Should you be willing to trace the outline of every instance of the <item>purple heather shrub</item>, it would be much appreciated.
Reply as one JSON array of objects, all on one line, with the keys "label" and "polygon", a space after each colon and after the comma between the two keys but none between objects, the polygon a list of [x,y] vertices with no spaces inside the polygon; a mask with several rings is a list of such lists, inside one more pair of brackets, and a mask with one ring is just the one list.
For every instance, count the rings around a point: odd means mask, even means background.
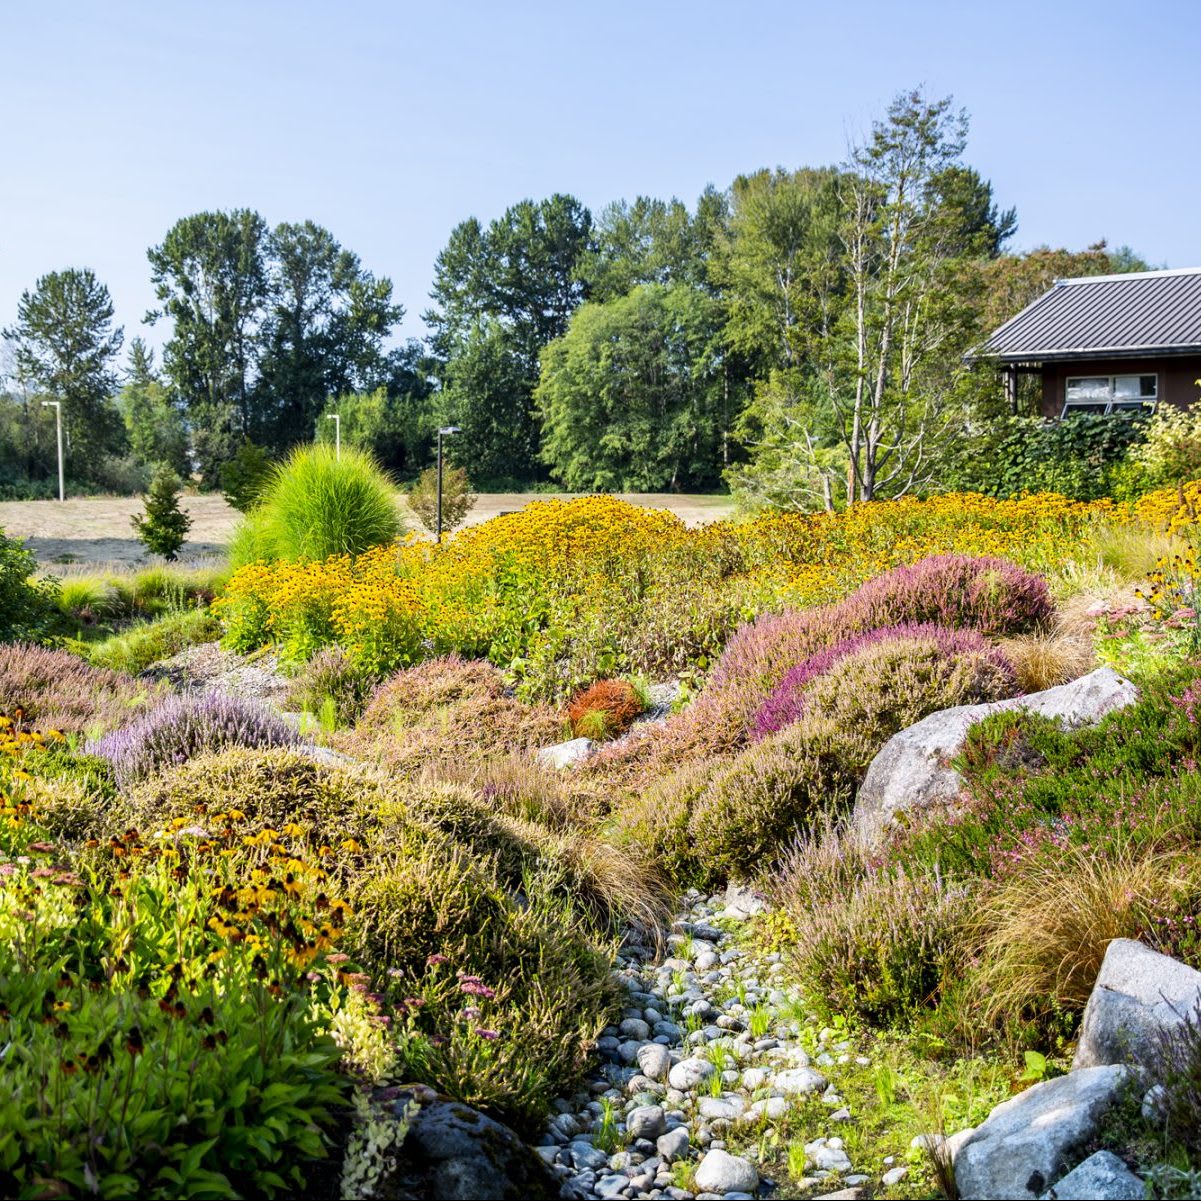
[{"label": "purple heather shrub", "polygon": [[183,763],[202,752],[235,748],[265,748],[298,745],[302,740],[290,726],[263,705],[213,692],[172,697],[125,728],[121,728],[88,745],[88,752],[111,761],[118,787],[125,788],[163,769]]},{"label": "purple heather shrub", "polygon": [[799,720],[805,710],[807,686],[816,679],[827,674],[841,661],[879,643],[909,641],[929,644],[948,660],[977,655],[995,670],[1001,686],[1011,694],[1016,690],[1016,680],[1012,666],[1001,651],[990,645],[978,631],[969,629],[952,629],[931,623],[914,623],[910,622],[868,630],[843,639],[811,655],[786,673],[757,711],[750,736],[757,741]]}]

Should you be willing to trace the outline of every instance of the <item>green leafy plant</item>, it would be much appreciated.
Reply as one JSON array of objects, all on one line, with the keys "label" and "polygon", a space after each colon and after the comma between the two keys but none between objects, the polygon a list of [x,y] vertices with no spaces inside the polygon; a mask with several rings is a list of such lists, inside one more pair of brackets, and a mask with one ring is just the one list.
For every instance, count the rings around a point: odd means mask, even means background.
[{"label": "green leafy plant", "polygon": [[[477,500],[464,468],[444,466],[442,484],[442,531],[451,531],[461,526]],[[438,476],[436,467],[424,470],[407,494],[407,499],[410,507],[429,531],[434,532],[436,528]]]},{"label": "green leafy plant", "polygon": [[0,641],[16,641],[22,639],[36,640],[43,634],[55,610],[57,599],[57,582],[48,579],[36,581],[32,578],[37,568],[36,558],[25,546],[22,540],[9,538],[0,530]]},{"label": "green leafy plant", "polygon": [[221,487],[228,504],[246,514],[257,504],[268,484],[275,467],[267,451],[251,442],[247,441],[241,444],[233,458],[221,468]]}]

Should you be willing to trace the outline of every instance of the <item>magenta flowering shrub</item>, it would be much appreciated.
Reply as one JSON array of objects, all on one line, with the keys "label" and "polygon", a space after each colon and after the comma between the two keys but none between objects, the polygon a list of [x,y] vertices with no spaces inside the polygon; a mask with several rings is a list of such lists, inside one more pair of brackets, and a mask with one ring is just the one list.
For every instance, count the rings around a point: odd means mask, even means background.
[{"label": "magenta flowering shrub", "polygon": [[805,713],[807,690],[813,681],[831,672],[841,662],[881,643],[911,643],[916,654],[945,659],[948,665],[966,658],[980,659],[988,683],[979,685],[979,700],[998,699],[998,695],[1013,695],[1017,690],[1016,677],[1012,666],[1000,650],[990,645],[979,632],[969,629],[956,630],[930,623],[907,623],[873,629],[841,640],[813,654],[787,672],[755,714],[751,732],[752,739],[756,741],[797,721]]},{"label": "magenta flowering shrub", "polygon": [[184,763],[201,752],[236,748],[264,748],[294,746],[302,741],[296,731],[263,705],[217,693],[205,693],[172,697],[131,724],[89,744],[88,751],[111,762],[118,786],[124,789],[164,769]]},{"label": "magenta flowering shrub", "polygon": [[970,627],[992,636],[1019,634],[1050,619],[1054,609],[1045,578],[999,558],[948,554],[929,557],[911,565],[897,567],[867,582],[841,604],[849,610],[850,621],[858,630],[902,622],[931,622],[950,627]]}]

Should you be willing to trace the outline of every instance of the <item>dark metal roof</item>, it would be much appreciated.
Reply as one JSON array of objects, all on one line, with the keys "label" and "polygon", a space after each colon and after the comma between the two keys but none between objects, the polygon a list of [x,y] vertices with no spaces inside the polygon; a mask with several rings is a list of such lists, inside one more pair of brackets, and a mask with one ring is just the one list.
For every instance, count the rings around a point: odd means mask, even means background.
[{"label": "dark metal roof", "polygon": [[1201,267],[1062,280],[994,333],[971,357],[993,357],[1006,362],[1049,360],[1058,358],[1176,354],[1201,351]]}]

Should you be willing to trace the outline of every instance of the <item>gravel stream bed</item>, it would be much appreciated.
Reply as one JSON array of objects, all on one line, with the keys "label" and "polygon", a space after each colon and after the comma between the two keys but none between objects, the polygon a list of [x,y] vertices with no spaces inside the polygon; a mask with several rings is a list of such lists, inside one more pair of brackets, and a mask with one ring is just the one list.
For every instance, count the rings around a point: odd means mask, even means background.
[{"label": "gravel stream bed", "polygon": [[[838,1068],[854,1063],[858,1071],[869,1064],[832,1030],[809,1031],[810,1055],[800,1045],[805,1012],[798,994],[786,985],[780,955],[750,953],[731,933],[762,905],[748,892],[732,890],[720,897],[689,893],[659,956],[651,947],[627,943],[616,965],[629,996],[619,1024],[606,1029],[598,1042],[599,1064],[583,1093],[559,1101],[536,1150],[564,1182],[564,1196],[578,1198],[747,1198],[773,1195],[776,1185],[752,1158],[757,1137],[789,1113],[796,1101],[817,1096],[828,1109],[828,1119],[805,1144],[806,1176],[791,1186],[851,1197],[870,1177],[856,1170],[836,1129],[852,1118],[837,1089]],[[881,1183],[891,1186],[905,1177],[904,1165],[886,1171]]]}]

